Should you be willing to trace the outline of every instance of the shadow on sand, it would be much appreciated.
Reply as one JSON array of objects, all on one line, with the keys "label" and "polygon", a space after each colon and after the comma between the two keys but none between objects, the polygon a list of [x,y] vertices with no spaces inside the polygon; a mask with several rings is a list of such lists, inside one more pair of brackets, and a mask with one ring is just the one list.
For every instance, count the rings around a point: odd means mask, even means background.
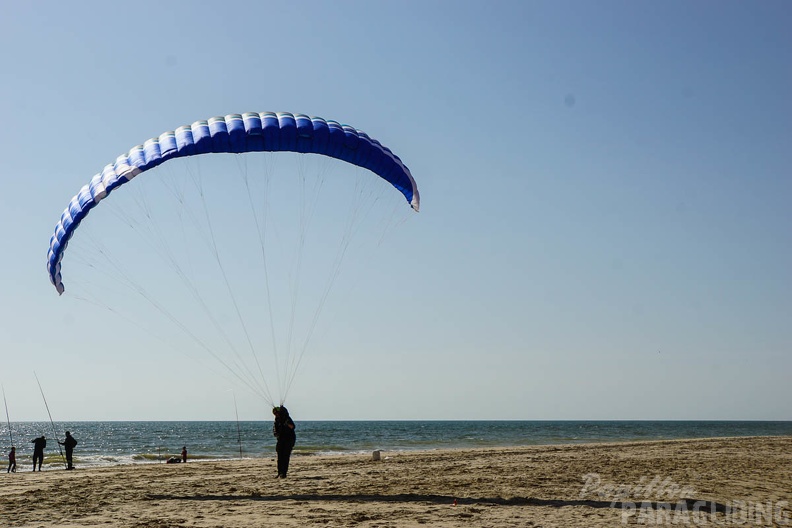
[{"label": "shadow on sand", "polygon": [[524,497],[503,498],[499,497],[480,498],[425,494],[398,494],[392,495],[370,494],[305,494],[261,495],[257,494],[245,495],[184,495],[148,494],[147,500],[200,501],[260,501],[271,502],[293,500],[297,501],[342,502],[424,503],[453,504],[455,500],[462,505],[542,506],[549,507],[585,506],[592,508],[633,509],[636,507],[656,509],[670,509],[684,506],[689,511],[698,511],[710,513],[727,513],[727,506],[713,501],[687,499],[680,499],[674,502],[652,501],[642,501],[628,502],[612,501],[543,499]]}]

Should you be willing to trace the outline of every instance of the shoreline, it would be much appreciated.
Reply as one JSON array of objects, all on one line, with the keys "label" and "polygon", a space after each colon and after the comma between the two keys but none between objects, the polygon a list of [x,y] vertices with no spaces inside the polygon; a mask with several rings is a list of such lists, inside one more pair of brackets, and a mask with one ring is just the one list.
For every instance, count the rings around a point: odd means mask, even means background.
[{"label": "shoreline", "polygon": [[[455,449],[480,449],[500,447],[638,442],[684,439],[792,435],[792,422],[654,422],[599,422],[559,421],[540,422],[521,421],[433,421],[320,422],[298,421],[299,434],[294,457],[369,454],[375,450],[390,452]],[[227,460],[243,457],[250,459],[272,457],[274,443],[267,422],[244,422],[239,425],[232,421],[176,422],[120,422],[61,423],[60,429],[73,431],[80,444],[75,451],[76,463],[82,468],[126,464],[160,463],[172,455],[178,455],[185,444],[192,458]],[[44,433],[43,424],[21,426],[18,422],[11,427],[18,442],[18,461],[23,465],[32,463],[31,450],[27,441]],[[45,468],[58,469],[63,463],[54,444],[45,451]]]},{"label": "shoreline", "polygon": [[[685,438],[610,440],[597,440],[574,442],[499,445],[468,447],[409,448],[399,449],[377,449],[383,457],[407,454],[449,454],[467,452],[567,447],[601,447],[617,445],[632,447],[644,445],[648,446],[660,444],[680,442],[689,443],[729,440],[792,439],[792,435],[751,435],[749,436],[724,436]],[[90,469],[112,467],[133,467],[166,464],[167,458],[181,456],[175,452],[153,459],[154,454],[135,454],[127,456],[139,460],[110,462],[98,464],[81,462],[79,455],[75,457],[75,466],[80,466],[80,469]],[[189,463],[223,463],[237,461],[257,461],[275,458],[274,443],[270,446],[264,446],[260,454],[240,457],[218,457],[206,455],[190,455]],[[292,454],[292,460],[306,458],[335,457],[369,457],[374,450],[336,451],[301,451],[298,444]],[[46,453],[44,471],[58,471],[63,462],[57,453]],[[18,455],[18,472],[29,472],[30,463],[26,455]],[[47,457],[55,458],[58,462],[47,462]],[[102,458],[109,458],[106,454]]]},{"label": "shoreline", "polygon": [[[687,442],[691,443],[721,440],[770,439],[792,439],[792,435],[748,435],[744,436],[721,436],[686,438],[591,440],[582,440],[578,442],[539,443],[531,444],[511,444],[484,446],[444,447],[431,448],[375,449],[385,456],[389,453],[398,454],[428,454],[432,453],[522,449],[542,447],[601,447],[613,445],[635,446],[679,442]],[[103,464],[83,464],[82,469],[105,467],[150,465],[165,464],[167,458],[181,456],[175,451],[166,455],[143,454],[137,453],[128,456],[139,461],[128,462],[126,461]],[[190,455],[190,463],[245,461],[253,461],[275,457],[274,441],[271,446],[264,445],[259,456],[240,456],[218,457],[206,455]],[[324,451],[303,451],[298,444],[292,454],[292,458],[370,456],[374,450]],[[61,463],[60,456],[56,453],[46,453],[44,471],[52,471],[60,469],[56,464],[46,462],[47,457],[58,459],[57,465]],[[80,464],[80,455],[75,457],[75,466]],[[18,455],[23,460],[30,457]],[[161,457],[155,460],[154,456]]]},{"label": "shoreline", "polygon": [[133,464],[87,468],[70,471],[22,472],[0,476],[0,526],[93,526],[104,524],[144,527],[183,526],[246,526],[279,525],[448,526],[615,526],[634,524],[665,512],[663,505],[685,503],[688,517],[697,503],[706,505],[688,525],[721,526],[728,521],[731,505],[742,504],[744,508],[771,506],[770,519],[792,522],[792,436],[707,438],[432,450],[384,453],[380,462],[373,461],[371,455],[293,456],[288,479],[275,479],[275,457],[216,461],[195,461],[184,464]]}]

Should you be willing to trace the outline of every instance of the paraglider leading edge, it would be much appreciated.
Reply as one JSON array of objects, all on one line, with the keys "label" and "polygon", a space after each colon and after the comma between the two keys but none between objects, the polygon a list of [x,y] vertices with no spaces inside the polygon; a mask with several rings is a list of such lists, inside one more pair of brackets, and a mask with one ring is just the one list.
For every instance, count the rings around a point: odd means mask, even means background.
[{"label": "paraglider leading edge", "polygon": [[153,168],[170,159],[210,153],[233,153],[286,151],[324,155],[367,169],[384,179],[404,195],[411,207],[417,212],[420,205],[419,192],[410,171],[392,151],[365,133],[350,126],[318,117],[280,112],[249,112],[210,118],[166,132],[132,148],[128,153],[123,154],[97,174],[72,198],[57,224],[51,238],[47,258],[47,267],[50,280],[60,294],[65,291],[61,273],[61,262],[70,238],[89,211],[114,190],[143,172]]}]

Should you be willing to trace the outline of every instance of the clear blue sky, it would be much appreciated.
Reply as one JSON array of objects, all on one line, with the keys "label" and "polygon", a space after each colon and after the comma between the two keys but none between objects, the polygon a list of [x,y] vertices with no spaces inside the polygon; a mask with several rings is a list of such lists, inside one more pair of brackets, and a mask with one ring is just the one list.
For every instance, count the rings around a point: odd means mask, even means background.
[{"label": "clear blue sky", "polygon": [[233,419],[232,387],[243,419],[269,419],[261,401],[126,324],[54,292],[43,266],[51,231],[68,201],[91,176],[122,152],[163,131],[216,115],[265,110],[299,112],[349,123],[392,147],[408,164],[422,191],[422,211],[400,226],[377,258],[377,269],[359,277],[367,294],[330,319],[338,323],[306,358],[287,403],[299,419],[792,419],[792,84],[792,4],[784,1],[558,2],[135,2],[11,2],[0,17],[0,100],[5,125],[0,128],[3,244],[0,272],[0,372],[13,420],[47,420],[33,372],[38,373],[55,421],[119,419]]}]

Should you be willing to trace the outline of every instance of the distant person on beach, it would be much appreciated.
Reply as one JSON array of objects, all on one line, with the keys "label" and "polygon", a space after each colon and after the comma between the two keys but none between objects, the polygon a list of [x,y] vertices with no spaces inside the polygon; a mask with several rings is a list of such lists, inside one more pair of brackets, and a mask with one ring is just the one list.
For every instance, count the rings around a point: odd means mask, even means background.
[{"label": "distant person on beach", "polygon": [[73,461],[73,451],[78,442],[74,439],[69,431],[66,431],[65,433],[66,439],[62,442],[58,441],[58,444],[63,445],[65,449],[65,453],[67,465],[67,470],[74,470]]},{"label": "distant person on beach", "polygon": [[7,471],[7,473],[12,472],[16,472],[16,457],[15,448],[13,445],[8,455],[9,463]]},{"label": "distant person on beach", "polygon": [[170,464],[181,463],[182,461],[182,459],[176,456],[171,456],[173,457],[169,457],[166,461],[166,464]]},{"label": "distant person on beach", "polygon": [[183,446],[181,453],[182,461],[184,463],[188,462],[187,461],[187,450],[186,446]]},{"label": "distant person on beach", "polygon": [[37,461],[39,471],[41,471],[41,465],[43,461],[44,455],[44,449],[46,446],[46,439],[44,435],[40,437],[36,438],[30,442],[34,444],[33,463],[33,470],[35,473]]},{"label": "distant person on beach", "polygon": [[273,434],[277,438],[276,447],[278,474],[277,478],[286,478],[291,454],[293,448],[296,442],[295,424],[291,418],[287,409],[283,405],[273,408],[274,421],[273,430]]}]

